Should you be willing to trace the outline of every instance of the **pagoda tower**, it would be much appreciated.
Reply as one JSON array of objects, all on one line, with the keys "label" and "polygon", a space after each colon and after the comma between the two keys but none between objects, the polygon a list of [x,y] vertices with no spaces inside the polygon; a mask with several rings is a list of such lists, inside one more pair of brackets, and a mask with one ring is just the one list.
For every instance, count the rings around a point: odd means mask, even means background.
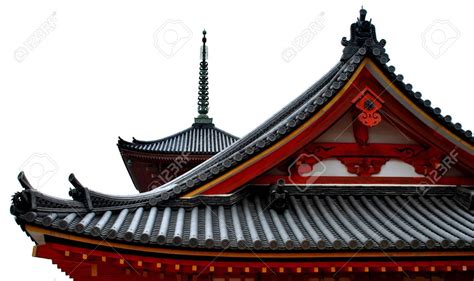
[{"label": "pagoda tower", "polygon": [[191,169],[227,147],[237,140],[237,137],[218,128],[213,124],[213,119],[208,116],[209,108],[208,63],[208,49],[207,44],[206,32],[204,29],[202,41],[200,69],[199,76],[198,107],[198,115],[195,119],[191,127],[170,136],[156,140],[150,141],[144,141],[133,138],[132,142],[126,141],[119,137],[118,146],[119,150],[129,174],[137,190],[141,192],[149,191],[162,185],[177,177]]}]

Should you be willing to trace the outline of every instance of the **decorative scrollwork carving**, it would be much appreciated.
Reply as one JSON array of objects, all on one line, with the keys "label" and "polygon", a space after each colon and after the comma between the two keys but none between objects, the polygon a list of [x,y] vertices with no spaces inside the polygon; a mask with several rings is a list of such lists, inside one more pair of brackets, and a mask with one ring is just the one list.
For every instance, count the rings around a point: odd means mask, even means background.
[{"label": "decorative scrollwork carving", "polygon": [[346,167],[349,173],[356,174],[359,176],[370,176],[378,173],[381,171],[381,167],[390,159],[388,158],[380,158],[358,157],[351,157],[345,158],[341,157],[337,159],[339,159]]},{"label": "decorative scrollwork carving", "polygon": [[358,94],[352,101],[355,105],[361,112],[358,115],[358,120],[366,126],[371,127],[378,125],[381,122],[382,118],[381,114],[376,111],[381,110],[383,101],[380,97],[367,88],[366,88]]}]

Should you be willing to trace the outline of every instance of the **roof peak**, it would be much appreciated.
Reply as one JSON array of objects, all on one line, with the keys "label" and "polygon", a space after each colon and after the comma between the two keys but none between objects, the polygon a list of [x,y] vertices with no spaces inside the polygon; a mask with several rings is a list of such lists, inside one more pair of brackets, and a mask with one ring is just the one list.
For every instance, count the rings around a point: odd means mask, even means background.
[{"label": "roof peak", "polygon": [[209,109],[208,74],[208,65],[207,61],[208,55],[208,50],[206,44],[207,40],[206,36],[207,32],[204,28],[203,33],[202,43],[200,55],[201,55],[200,69],[199,76],[199,81],[198,104],[198,115],[195,119],[195,124],[212,124],[212,119],[207,116]]},{"label": "roof peak", "polygon": [[343,51],[343,55],[340,60],[347,60],[360,50],[359,49],[364,47],[371,49],[373,54],[377,56],[385,52],[384,46],[387,42],[383,39],[379,41],[377,39],[375,27],[372,23],[372,19],[366,21],[367,11],[362,7],[361,7],[357,21],[351,25],[350,30],[350,41],[345,37],[342,38],[341,44],[345,47]]}]

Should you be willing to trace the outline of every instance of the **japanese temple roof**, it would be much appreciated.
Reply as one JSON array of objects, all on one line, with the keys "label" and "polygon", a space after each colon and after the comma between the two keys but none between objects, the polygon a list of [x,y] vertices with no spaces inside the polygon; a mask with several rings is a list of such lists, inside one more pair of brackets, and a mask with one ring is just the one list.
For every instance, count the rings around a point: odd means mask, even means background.
[{"label": "japanese temple roof", "polygon": [[[453,123],[451,115],[443,115],[440,108],[432,106],[431,101],[423,98],[421,93],[413,90],[413,85],[403,81],[403,75],[395,73],[395,66],[388,65],[389,57],[384,47],[386,43],[385,39],[377,40],[374,26],[364,18],[364,20],[359,20],[351,26],[351,39],[342,38],[343,54],[339,62],[324,76],[298,97],[251,132],[237,141],[227,148],[187,173],[164,185],[160,189],[160,194],[156,193],[149,195],[167,198],[173,197],[200,186],[225,173],[251,158],[256,154],[267,149],[291,133],[326,106],[345,85],[364,60],[368,59],[376,65],[390,80],[392,85],[396,87],[421,110],[457,137],[466,142],[472,147],[474,143],[474,138],[470,130],[465,130],[460,123]],[[355,24],[370,24],[370,31],[364,32],[356,32]]]},{"label": "japanese temple roof", "polygon": [[[72,200],[59,199],[41,193],[33,188],[21,172],[19,179],[24,190],[14,195],[11,211],[20,225],[33,224],[55,231],[83,236],[98,237],[120,242],[172,247],[220,248],[227,247],[238,249],[289,251],[295,250],[354,249],[362,247],[408,249],[437,249],[474,248],[474,193],[472,189],[451,186],[443,187],[428,187],[423,193],[413,186],[342,186],[324,186],[318,185],[302,190],[290,185],[281,185],[287,204],[285,209],[271,201],[271,193],[268,186],[244,186],[231,196],[199,196],[188,199],[179,196],[204,184],[266,149],[292,132],[327,104],[346,83],[363,61],[368,58],[387,75],[406,97],[447,129],[470,145],[474,144],[472,133],[463,129],[459,123],[453,124],[450,117],[441,115],[439,108],[433,108],[429,101],[421,98],[421,94],[412,90],[412,85],[403,83],[403,76],[395,74],[395,67],[386,65],[389,60],[384,47],[385,41],[375,39],[375,28],[371,25],[370,32],[356,33],[351,26],[351,40],[343,39],[344,50],[342,58],[329,72],[305,92],[259,127],[190,171],[155,190],[135,195],[121,196],[103,194],[86,188],[72,175],[70,180],[74,187],[70,193]],[[146,142],[135,141],[127,144],[147,145]]]},{"label": "japanese temple roof", "polygon": [[212,124],[207,124],[203,125],[199,124],[194,124],[193,126],[187,129],[170,136],[160,139],[152,141],[142,141],[134,138],[132,142],[129,142],[119,138],[118,145],[120,149],[126,149],[135,151],[159,153],[165,153],[176,154],[185,152],[195,154],[216,154],[229,146],[239,138],[217,128]]},{"label": "japanese temple roof", "polygon": [[[333,186],[302,191],[294,187],[284,186],[288,205],[283,209],[269,201],[268,191],[261,187],[259,192],[242,192],[225,201],[214,198],[201,199],[197,201],[170,201],[166,204],[156,206],[131,204],[122,206],[92,209],[82,202],[75,200],[68,201],[54,198],[29,189],[29,199],[32,205],[29,211],[17,209],[19,205],[12,207],[12,211],[21,225],[25,222],[60,232],[120,242],[173,247],[217,249],[227,248],[281,251],[302,250],[338,250],[379,248],[384,249],[449,249],[474,247],[474,211],[471,205],[474,191],[464,188],[444,187],[432,187],[422,191],[412,187],[381,187],[370,189],[356,186],[346,187]],[[259,187],[247,187],[251,190]]]}]

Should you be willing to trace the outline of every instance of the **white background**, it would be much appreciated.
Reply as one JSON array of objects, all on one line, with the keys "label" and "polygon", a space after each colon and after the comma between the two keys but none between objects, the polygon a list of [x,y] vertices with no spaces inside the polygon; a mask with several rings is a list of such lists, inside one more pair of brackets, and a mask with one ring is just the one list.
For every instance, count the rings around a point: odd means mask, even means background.
[{"label": "white background", "polygon": [[[79,1],[74,3],[63,1],[3,1],[0,5],[0,110],[2,158],[0,162],[0,207],[2,251],[2,276],[19,280],[68,280],[47,260],[31,258],[32,243],[15,223],[8,211],[11,194],[22,189],[15,179],[19,171],[24,169],[34,185],[43,192],[66,198],[69,187],[67,176],[73,171],[87,187],[107,193],[126,194],[136,193],[116,146],[117,136],[130,140],[132,136],[146,140],[159,138],[189,127],[196,114],[199,54],[202,27],[208,30],[210,90],[210,114],[217,126],[241,137],[296,97],[337,63],[342,51],[341,38],[349,35],[349,27],[356,19],[361,3],[377,28],[377,37],[387,39],[386,49],[399,73],[427,98],[467,129],[474,129],[472,96],[474,28],[469,1],[422,2],[416,1],[357,1],[350,3],[339,1],[302,1],[298,2],[256,1],[239,1],[234,4],[221,2],[200,1],[159,3],[154,1]],[[169,20],[180,20],[193,34],[176,34],[188,38],[178,51],[168,58],[157,47],[166,48],[154,35],[170,29]],[[289,63],[282,58],[282,53],[304,34],[313,36]],[[27,43],[55,12],[55,27],[31,47]],[[309,34],[307,28],[322,18],[324,27]],[[44,165],[50,173],[42,174],[37,162]],[[27,55],[19,58],[18,48],[28,51]],[[447,20],[449,24],[434,25],[438,20]],[[167,32],[165,38],[171,41],[173,33]],[[443,41],[443,33],[452,39]]]}]

